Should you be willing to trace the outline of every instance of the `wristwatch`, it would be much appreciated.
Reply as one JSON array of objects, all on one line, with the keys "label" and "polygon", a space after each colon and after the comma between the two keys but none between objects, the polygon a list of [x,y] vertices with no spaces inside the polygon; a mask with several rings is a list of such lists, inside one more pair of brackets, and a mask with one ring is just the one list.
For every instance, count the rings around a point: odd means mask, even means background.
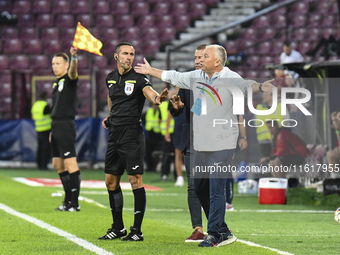
[{"label": "wristwatch", "polygon": [[247,140],[247,139],[246,135],[245,137],[239,137],[244,139]]}]

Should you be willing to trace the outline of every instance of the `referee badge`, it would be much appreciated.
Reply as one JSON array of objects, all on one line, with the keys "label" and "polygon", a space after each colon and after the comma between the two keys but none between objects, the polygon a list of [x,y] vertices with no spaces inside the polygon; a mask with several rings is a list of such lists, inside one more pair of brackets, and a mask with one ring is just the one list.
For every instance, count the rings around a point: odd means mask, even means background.
[{"label": "referee badge", "polygon": [[64,79],[63,79],[59,81],[58,84],[58,91],[61,92],[63,90],[64,86]]},{"label": "referee badge", "polygon": [[134,87],[134,84],[132,83],[125,83],[125,88],[124,90],[126,95],[131,95],[133,91]]}]

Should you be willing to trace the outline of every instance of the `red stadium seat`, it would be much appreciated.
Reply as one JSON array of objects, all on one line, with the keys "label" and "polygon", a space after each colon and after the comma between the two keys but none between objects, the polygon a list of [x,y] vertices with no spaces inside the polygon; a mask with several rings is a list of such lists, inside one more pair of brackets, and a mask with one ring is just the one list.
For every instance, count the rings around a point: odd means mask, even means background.
[{"label": "red stadium seat", "polygon": [[310,15],[307,25],[309,27],[319,27],[322,19],[322,15],[318,14],[312,14],[314,15]]},{"label": "red stadium seat", "polygon": [[265,64],[275,63],[274,58],[270,56],[263,56],[261,59],[261,60],[259,64],[261,66],[258,66],[262,69]]},{"label": "red stadium seat", "polygon": [[5,11],[10,12],[11,12],[11,1],[7,0],[0,0],[0,13]]},{"label": "red stadium seat", "polygon": [[[11,97],[12,94],[11,81],[12,80],[6,81],[1,80],[0,85],[0,93],[1,97],[7,97]],[[11,78],[10,75],[1,75],[1,77],[7,77]],[[0,104],[3,104],[3,98],[1,99],[2,103]]]},{"label": "red stadium seat", "polygon": [[47,56],[45,55],[33,55],[31,59],[31,68],[35,70],[39,70],[50,69],[51,67],[50,61],[49,61]]},{"label": "red stadium seat", "polygon": [[41,54],[42,48],[42,44],[40,40],[36,39],[26,39],[24,43],[24,53],[27,54]]},{"label": "red stadium seat", "polygon": [[278,14],[274,16],[273,15],[270,23],[270,27],[277,28],[285,28],[287,25],[286,17],[285,16],[281,14]]},{"label": "red stadium seat", "polygon": [[189,5],[188,13],[190,14],[191,18],[196,18],[196,19],[201,17],[205,14],[206,10],[206,5],[203,3],[193,3]]},{"label": "red stadium seat", "polygon": [[104,40],[107,39],[118,39],[119,37],[119,33],[118,29],[114,28],[101,28],[100,33],[100,38]]},{"label": "red stadium seat", "polygon": [[98,1],[94,1],[93,4],[93,12],[95,15],[98,14],[107,14],[111,12],[110,5],[108,1],[104,0],[100,0]]},{"label": "red stadium seat", "polygon": [[53,4],[52,13],[57,14],[66,14],[70,13],[71,5],[70,1],[62,0],[58,1],[53,1]]},{"label": "red stadium seat", "polygon": [[94,56],[93,57],[93,66],[100,68],[106,68],[108,65],[108,61],[106,56],[105,55],[101,56],[96,55]]},{"label": "red stadium seat", "polygon": [[104,28],[113,28],[114,26],[114,19],[112,15],[110,14],[106,14],[102,15],[97,15],[96,19],[96,23],[95,23],[97,27]]},{"label": "red stadium seat", "polygon": [[137,26],[143,29],[143,28],[152,27],[155,25],[155,20],[154,15],[148,14],[147,15],[143,15],[139,17],[137,24]]},{"label": "red stadium seat", "polygon": [[112,4],[112,9],[111,13],[115,15],[118,15],[129,14],[129,3],[126,1],[113,1]]},{"label": "red stadium seat", "polygon": [[57,28],[45,28],[41,30],[43,31],[42,32],[41,35],[42,39],[59,39],[59,29]]},{"label": "red stadium seat", "polygon": [[[156,21],[156,25],[158,28],[162,28],[162,29],[167,27],[171,27],[172,25],[172,21],[173,17],[170,15],[160,15],[162,16],[157,16]],[[159,32],[161,32],[160,30]]]},{"label": "red stadium seat", "polygon": [[22,15],[18,15],[18,20],[17,27],[34,27],[35,25],[34,18],[33,14],[20,14]]},{"label": "red stadium seat", "polygon": [[81,69],[87,69],[88,67],[88,60],[86,55],[84,54],[78,54],[78,68]]},{"label": "red stadium seat", "polygon": [[122,16],[117,16],[116,18],[116,22],[115,26],[120,29],[133,26],[134,24],[134,19],[132,15],[120,15]]},{"label": "red stadium seat", "polygon": [[253,28],[247,28],[242,34],[240,38],[244,40],[249,40],[253,41],[257,39],[257,30],[256,30]]},{"label": "red stadium seat", "polygon": [[264,40],[266,40],[274,38],[276,34],[276,29],[272,28],[268,27],[270,28],[266,28],[260,32],[260,36],[259,37],[261,41]]},{"label": "red stadium seat", "polygon": [[304,27],[307,23],[307,16],[305,15],[295,14],[297,15],[292,16],[291,20],[291,25],[295,28]]},{"label": "red stadium seat", "polygon": [[135,1],[137,2],[133,2],[131,8],[131,14],[134,16],[140,16],[149,14],[150,10],[149,5],[147,2]]},{"label": "red stadium seat", "polygon": [[56,53],[61,52],[62,46],[61,42],[58,40],[45,40],[44,38],[43,43],[43,53],[48,54],[54,54]]},{"label": "red stadium seat", "polygon": [[272,56],[273,55],[275,55],[279,56],[283,51],[283,42],[281,41],[274,41],[273,44],[271,51]]},{"label": "red stadium seat", "polygon": [[165,43],[165,42],[169,42],[173,39],[175,39],[176,31],[177,30],[173,27],[166,27],[161,30],[159,34],[159,38],[160,42]]},{"label": "red stadium seat", "polygon": [[255,79],[259,78],[259,73],[256,71],[254,71],[250,70],[252,71],[247,71],[245,75],[245,78],[251,79]]},{"label": "red stadium seat", "polygon": [[309,42],[301,42],[299,45],[298,49],[296,50],[299,52],[303,55],[308,51],[313,48],[313,44],[312,44]]},{"label": "red stadium seat", "polygon": [[81,0],[74,0],[72,1],[72,5],[71,12],[74,14],[88,14],[90,11],[89,1]]},{"label": "red stadium seat", "polygon": [[59,14],[57,17],[56,22],[56,26],[59,27],[65,28],[66,27],[75,27],[74,16],[70,14]]},{"label": "red stadium seat", "polygon": [[53,27],[54,25],[54,15],[50,14],[39,14],[36,21],[36,26],[39,27]]},{"label": "red stadium seat", "polygon": [[93,23],[92,20],[92,16],[89,14],[79,14],[76,21],[77,23],[80,22],[84,27],[88,28],[92,27]]},{"label": "red stadium seat", "polygon": [[228,54],[235,54],[237,53],[238,45],[236,41],[228,40],[225,44],[225,48]]},{"label": "red stadium seat", "polygon": [[263,16],[265,15],[261,16],[254,20],[254,21],[251,27],[254,28],[265,28],[270,27],[270,18],[267,16]]},{"label": "red stadium seat", "polygon": [[171,3],[160,1],[156,3],[152,11],[153,14],[158,15],[166,15],[170,13],[170,4]]},{"label": "red stadium seat", "polygon": [[306,41],[317,41],[319,40],[320,30],[319,28],[312,28],[307,30],[309,31],[306,34],[305,42]]},{"label": "red stadium seat", "polygon": [[319,23],[319,27],[326,27],[324,28],[335,26],[333,25],[337,23],[337,17],[334,15],[326,15],[328,16],[324,16],[324,17],[320,24]]},{"label": "red stadium seat", "polygon": [[256,55],[251,55],[253,56],[249,56],[248,59],[248,63],[249,63],[251,68],[254,69],[259,69],[259,64],[261,59],[260,56]]},{"label": "red stadium seat", "polygon": [[132,39],[139,39],[140,37],[140,29],[137,27],[127,27],[123,29],[121,33],[121,38],[122,36],[123,41],[128,41]]},{"label": "red stadium seat", "polygon": [[272,78],[270,71],[266,70],[262,71],[260,71],[259,76],[259,78],[263,78],[268,79]]},{"label": "red stadium seat", "polygon": [[244,39],[239,41],[239,51],[245,53],[249,55],[251,55],[255,53],[255,45],[252,41],[247,39]]},{"label": "red stadium seat", "polygon": [[133,46],[134,48],[136,53],[141,53],[142,51],[142,47],[143,43],[142,42],[139,38],[135,38],[135,39],[128,40]]},{"label": "red stadium seat", "polygon": [[3,52],[6,54],[21,54],[22,50],[22,43],[20,39],[10,39],[5,41],[4,48]]},{"label": "red stadium seat", "polygon": [[91,85],[90,81],[86,80],[79,80],[78,93],[78,98],[81,99],[86,98],[90,98],[91,94]]},{"label": "red stadium seat", "polygon": [[50,13],[51,11],[51,2],[47,0],[36,0],[33,2],[33,6],[32,9],[33,13],[37,14],[44,13]]},{"label": "red stadium seat", "polygon": [[63,41],[70,41],[74,39],[76,29],[74,28],[65,28],[61,29],[61,32]]},{"label": "red stadium seat", "polygon": [[338,29],[328,28],[323,28],[321,32],[321,36],[319,37],[325,37],[326,39],[330,37],[328,36],[335,35]]},{"label": "red stadium seat", "polygon": [[103,42],[103,46],[101,51],[103,54],[104,55],[113,55],[115,52],[116,45],[121,41],[117,39],[113,39],[107,38],[108,39],[101,41]]},{"label": "red stadium seat", "polygon": [[13,39],[18,39],[18,29],[16,28],[8,27],[4,27],[1,32],[1,39],[6,39],[4,40]]},{"label": "red stadium seat", "polygon": [[147,27],[142,30],[141,36],[144,41],[146,41],[150,39],[157,39],[158,37],[158,32],[159,30],[157,28],[153,27]]},{"label": "red stadium seat", "polygon": [[12,9],[12,13],[17,14],[23,14],[30,13],[31,11],[31,2],[26,0],[18,0],[20,1],[15,1]]},{"label": "red stadium seat", "polygon": [[17,55],[13,56],[10,62],[10,69],[15,70],[22,70],[29,69],[30,65],[29,64],[29,60],[27,56],[28,55]]},{"label": "red stadium seat", "polygon": [[177,14],[187,14],[188,12],[188,4],[184,2],[173,2],[172,5],[171,9],[171,13],[179,15]]},{"label": "red stadium seat", "polygon": [[178,16],[177,14],[173,16],[173,26],[178,30],[184,30],[189,27],[190,27],[190,19],[189,15],[183,14],[179,14]]},{"label": "red stadium seat", "polygon": [[268,41],[264,42],[263,42],[258,45],[257,50],[256,49],[257,54],[265,55],[266,54],[270,54],[271,52],[272,46],[272,42]]},{"label": "red stadium seat", "polygon": [[[5,55],[0,55],[0,70],[4,70],[8,69],[9,65],[9,60],[7,56]],[[0,77],[2,76],[1,74]],[[0,83],[1,85],[1,81]]]},{"label": "red stadium seat", "polygon": [[152,39],[148,40],[148,41],[144,43],[143,52],[144,54],[148,56],[148,55],[152,55],[157,52],[159,51],[160,43],[158,39]]},{"label": "red stadium seat", "polygon": [[307,14],[309,10],[309,6],[307,2],[300,1],[298,2],[293,5],[290,13],[293,15],[296,14]]},{"label": "red stadium seat", "polygon": [[306,32],[307,30],[304,28],[297,28],[299,29],[295,29],[292,33],[290,37],[292,40],[297,41],[303,41],[305,40]]},{"label": "red stadium seat", "polygon": [[39,37],[39,32],[37,28],[22,28],[21,31],[21,39],[25,40],[28,39],[38,39]]}]

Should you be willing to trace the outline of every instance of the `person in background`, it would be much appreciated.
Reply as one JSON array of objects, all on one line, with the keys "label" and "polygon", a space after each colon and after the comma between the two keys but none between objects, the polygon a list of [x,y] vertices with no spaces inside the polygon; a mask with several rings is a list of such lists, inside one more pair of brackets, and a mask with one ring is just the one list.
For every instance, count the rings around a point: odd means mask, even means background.
[{"label": "person in background", "polygon": [[327,161],[329,165],[329,170],[331,173],[331,178],[335,178],[339,177],[339,171],[337,172],[333,170],[336,170],[335,165],[336,164],[340,164],[340,112],[336,111],[331,114],[332,125],[333,124],[338,142],[338,146],[335,148],[327,152]]},{"label": "person in background", "polygon": [[48,92],[44,91],[40,93],[39,98],[32,107],[31,111],[32,117],[35,123],[35,127],[37,134],[37,149],[36,158],[37,166],[39,170],[48,170],[48,163],[51,158],[51,151],[49,141],[49,137],[51,130],[51,124],[52,120],[50,115],[51,109],[49,105],[46,100],[47,100],[47,93]]},{"label": "person in background", "polygon": [[280,63],[290,63],[299,62],[303,62],[304,60],[303,56],[297,51],[293,49],[292,50],[291,42],[286,40],[285,42],[284,40],[283,51],[280,56]]}]

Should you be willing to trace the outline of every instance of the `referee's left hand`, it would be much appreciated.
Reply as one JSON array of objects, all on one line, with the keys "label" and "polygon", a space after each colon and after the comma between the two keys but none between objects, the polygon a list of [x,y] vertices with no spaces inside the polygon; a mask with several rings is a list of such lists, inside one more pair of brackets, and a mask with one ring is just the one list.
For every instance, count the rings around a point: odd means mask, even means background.
[{"label": "referee's left hand", "polygon": [[168,94],[169,92],[167,88],[165,88],[162,92],[157,98],[156,100],[156,104],[160,105],[161,103],[162,102],[167,100]]}]

